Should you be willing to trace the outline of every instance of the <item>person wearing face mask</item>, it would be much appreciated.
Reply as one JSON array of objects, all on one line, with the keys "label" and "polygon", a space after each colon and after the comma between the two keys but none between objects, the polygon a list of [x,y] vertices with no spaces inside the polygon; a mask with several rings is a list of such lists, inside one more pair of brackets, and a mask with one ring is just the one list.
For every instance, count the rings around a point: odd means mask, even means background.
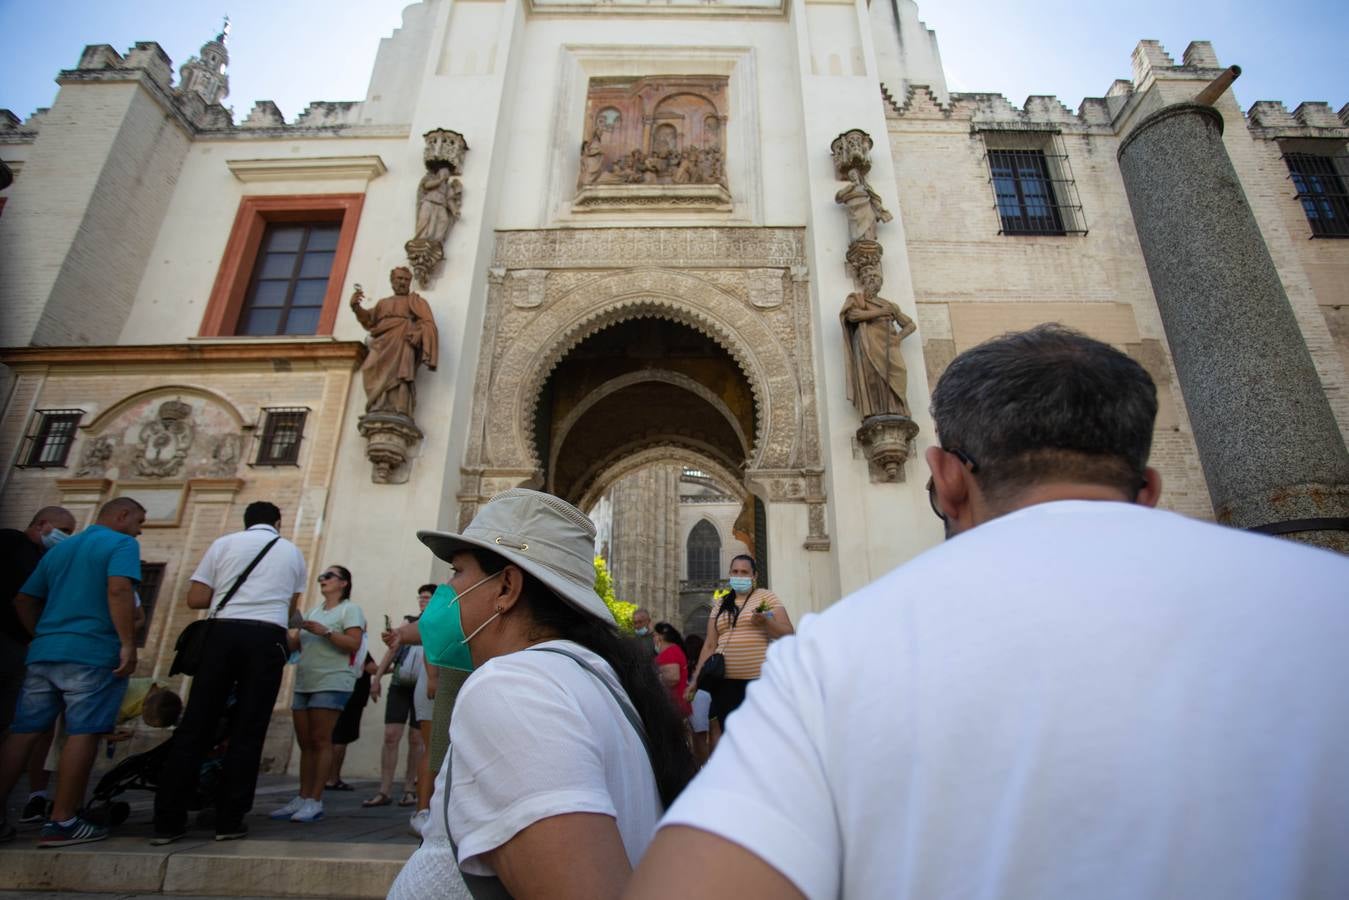
[{"label": "person wearing face mask", "polygon": [[[7,732],[12,721],[25,675],[25,653],[32,636],[19,620],[13,600],[46,551],[74,533],[78,527],[75,518],[66,508],[49,505],[39,510],[25,529],[0,529],[0,736]],[[39,738],[32,752],[28,771],[30,794],[19,821],[30,824],[41,822],[45,817],[49,802],[47,787],[50,775],[42,766],[54,734],[50,730]]]},{"label": "person wearing face mask", "polygon": [[651,616],[648,610],[639,607],[633,612],[632,617],[633,632],[636,642],[645,649],[650,656],[654,657],[657,652],[654,641]]},{"label": "person wearing face mask", "polygon": [[686,692],[686,700],[693,701],[707,659],[716,653],[721,653],[726,665],[722,677],[708,679],[700,686],[712,695],[710,715],[720,723],[720,730],[724,730],[727,717],[743,703],[748,682],[758,678],[770,642],[794,632],[794,627],[783,604],[773,592],[757,586],[757,565],[753,557],[743,554],[732,558],[728,576],[729,591],[721,595],[719,604],[709,615],[707,637]]},{"label": "person wearing face mask", "polygon": [[620,635],[613,617],[593,587],[594,524],[583,513],[555,496],[513,488],[484,505],[462,534],[421,530],[417,537],[455,570],[448,584],[440,586],[419,623],[424,651],[434,664],[473,672],[460,689],[449,731],[450,749],[439,771],[422,844],[396,880],[388,897],[462,896],[466,879],[476,896],[617,898],[651,837],[657,819],[692,777],[694,766],[679,719],[648,655]]}]

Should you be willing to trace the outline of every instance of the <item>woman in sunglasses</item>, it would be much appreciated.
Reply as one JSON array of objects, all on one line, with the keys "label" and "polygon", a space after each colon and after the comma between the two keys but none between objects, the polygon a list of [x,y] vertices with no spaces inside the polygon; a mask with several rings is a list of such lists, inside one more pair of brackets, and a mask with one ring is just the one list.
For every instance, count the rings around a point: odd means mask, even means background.
[{"label": "woman in sunglasses", "polygon": [[299,794],[286,804],[271,813],[271,818],[306,823],[316,821],[324,816],[322,795],[333,752],[332,735],[335,724],[353,691],[359,669],[352,664],[361,651],[366,622],[360,607],[351,602],[352,578],[350,571],[341,565],[331,565],[317,577],[323,602],[308,612],[300,628],[290,632],[290,649],[301,651],[296,673],[292,709],[297,738],[301,749]]}]

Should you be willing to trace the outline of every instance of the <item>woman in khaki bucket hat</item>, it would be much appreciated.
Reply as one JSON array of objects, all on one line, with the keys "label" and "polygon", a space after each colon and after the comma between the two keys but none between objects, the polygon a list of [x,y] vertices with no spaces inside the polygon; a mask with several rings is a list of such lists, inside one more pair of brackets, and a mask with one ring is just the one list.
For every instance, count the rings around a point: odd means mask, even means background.
[{"label": "woman in khaki bucket hat", "polygon": [[459,691],[450,727],[451,746],[438,776],[422,843],[395,883],[389,897],[466,896],[465,881],[475,897],[617,897],[651,838],[660,816],[696,770],[678,716],[643,647],[620,636],[610,612],[593,588],[594,525],[584,514],[557,496],[516,488],[493,497],[462,533],[419,531],[418,538],[455,569],[448,584],[438,589],[419,624],[429,660],[473,672]]}]

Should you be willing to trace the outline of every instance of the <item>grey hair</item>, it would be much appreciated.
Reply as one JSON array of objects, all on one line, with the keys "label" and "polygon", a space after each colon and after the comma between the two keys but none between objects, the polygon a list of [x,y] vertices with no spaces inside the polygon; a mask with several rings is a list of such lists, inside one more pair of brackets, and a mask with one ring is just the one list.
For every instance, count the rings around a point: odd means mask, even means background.
[{"label": "grey hair", "polygon": [[957,356],[942,375],[932,395],[931,411],[942,448],[962,451],[977,464],[976,480],[986,495],[1002,500],[1043,480],[1070,480],[1119,487],[1132,498],[1141,486],[1151,444],[1157,408],[1156,385],[1140,364],[1111,346],[1054,322],[990,340]]}]

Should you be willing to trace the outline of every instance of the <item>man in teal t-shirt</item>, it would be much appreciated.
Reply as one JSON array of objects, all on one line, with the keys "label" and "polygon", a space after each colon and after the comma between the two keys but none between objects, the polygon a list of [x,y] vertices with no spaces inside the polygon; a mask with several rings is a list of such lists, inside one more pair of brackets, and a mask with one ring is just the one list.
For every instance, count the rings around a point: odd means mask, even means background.
[{"label": "man in teal t-shirt", "polygon": [[[134,636],[135,586],[142,576],[138,541],[146,510],[132,498],[117,498],[101,507],[96,523],[47,552],[14,601],[21,622],[35,634],[26,658],[27,672],[9,737],[0,749],[0,799],[6,801],[38,736],[52,726],[58,714],[64,711],[68,739],[58,763],[57,789],[50,821],[44,826],[38,846],[62,846],[106,839],[108,830],[78,817],[100,736],[113,731],[123,695],[137,660]],[[15,829],[0,821],[0,841],[12,840]]]}]

